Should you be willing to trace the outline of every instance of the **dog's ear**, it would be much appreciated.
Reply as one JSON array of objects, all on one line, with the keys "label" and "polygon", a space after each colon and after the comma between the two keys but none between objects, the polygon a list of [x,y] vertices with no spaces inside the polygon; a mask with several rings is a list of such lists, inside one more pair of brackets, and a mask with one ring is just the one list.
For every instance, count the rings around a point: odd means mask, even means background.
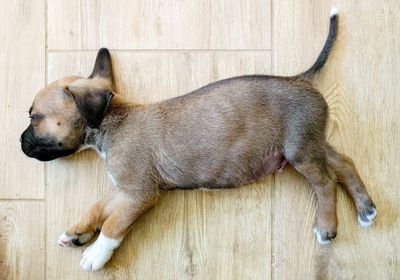
[{"label": "dog's ear", "polygon": [[88,78],[91,79],[96,77],[99,78],[103,78],[109,80],[111,84],[113,80],[113,74],[111,58],[109,50],[105,48],[101,48],[98,52],[93,70],[91,74]]},{"label": "dog's ear", "polygon": [[70,87],[65,89],[65,91],[69,92],[72,96],[77,106],[79,112],[81,116],[87,125],[91,128],[98,128],[103,120],[106,114],[113,96],[113,94],[110,90],[88,89]]}]

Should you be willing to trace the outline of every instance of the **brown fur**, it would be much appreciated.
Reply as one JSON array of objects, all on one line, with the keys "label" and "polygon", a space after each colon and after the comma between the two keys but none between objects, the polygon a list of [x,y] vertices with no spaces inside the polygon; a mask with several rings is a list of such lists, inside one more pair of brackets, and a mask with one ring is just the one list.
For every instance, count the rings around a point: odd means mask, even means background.
[{"label": "brown fur", "polygon": [[[110,231],[104,225],[102,229],[112,237],[122,237],[134,220],[157,201],[159,189],[186,188],[219,188],[234,187],[255,182],[282,167],[286,160],[312,183],[317,195],[319,212],[316,223],[328,239],[336,236],[336,195],[335,191],[336,173],[352,196],[359,212],[365,211],[365,203],[371,201],[354,167],[348,159],[336,153],[325,141],[325,131],[328,114],[328,108],[322,96],[307,79],[265,76],[244,76],[225,80],[211,84],[189,94],[161,102],[144,106],[128,102],[118,95],[114,95],[109,105],[107,113],[98,128],[85,127],[85,145],[95,146],[101,153],[107,153],[107,169],[115,178],[121,191],[132,196],[132,200],[126,199],[115,210],[117,214],[109,213],[109,223],[104,215],[99,221],[100,206],[105,207],[104,203],[96,204],[91,212],[96,214],[83,219],[82,225],[87,225],[87,230],[94,231],[105,219],[107,225],[114,221]],[[36,98],[32,110],[47,116],[44,104],[51,102],[52,111],[61,106],[74,112],[78,110],[70,98],[58,103],[54,101],[60,88],[67,88],[75,94],[85,94],[89,89],[104,92],[110,84],[101,79],[96,84],[93,79],[66,78],[51,85]],[[119,217],[120,210],[126,213]],[[128,208],[134,209],[130,215]],[[355,187],[363,190],[356,192]],[[56,121],[64,122],[62,118]],[[82,133],[79,128],[76,133]]]},{"label": "brown fur", "polygon": [[[279,77],[258,75],[237,77],[213,83],[185,95],[150,105],[142,105],[129,102],[117,94],[110,94],[112,86],[112,72],[110,56],[107,50],[101,49],[98,55],[93,72],[88,79],[72,77],[65,78],[50,85],[36,96],[31,113],[42,115],[22,137],[23,150],[30,156],[37,157],[32,147],[37,143],[39,155],[41,140],[49,144],[53,139],[76,151],[84,147],[93,147],[105,157],[107,172],[111,174],[118,188],[118,192],[107,197],[95,204],[77,225],[68,230],[67,234],[74,237],[79,245],[100,228],[106,236],[115,239],[122,239],[137,218],[157,202],[160,189],[192,188],[228,188],[256,182],[265,176],[282,168],[288,162],[310,182],[316,192],[318,204],[317,227],[324,242],[336,237],[337,220],[336,213],[336,182],[342,183],[354,201],[358,213],[363,220],[374,206],[351,160],[333,150],[325,140],[325,133],[328,116],[328,107],[322,95],[315,89],[310,81],[310,69],[306,74],[293,77]],[[97,116],[95,120],[98,125],[91,126],[85,116],[91,105],[107,109],[106,114]],[[109,94],[111,100],[85,98],[92,93],[100,95]],[[63,123],[63,129],[59,129],[54,123]],[[327,59],[322,56],[320,64]],[[51,155],[43,160],[55,158]],[[77,95],[83,100],[77,102]],[[86,234],[84,240],[80,237]]]}]

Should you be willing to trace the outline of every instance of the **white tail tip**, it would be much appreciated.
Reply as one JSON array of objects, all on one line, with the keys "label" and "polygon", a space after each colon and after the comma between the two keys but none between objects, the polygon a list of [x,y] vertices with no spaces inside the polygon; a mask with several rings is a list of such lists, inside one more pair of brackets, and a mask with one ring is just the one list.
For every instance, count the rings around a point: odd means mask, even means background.
[{"label": "white tail tip", "polygon": [[330,17],[332,17],[338,14],[338,9],[336,7],[332,7],[332,8],[330,12]]}]

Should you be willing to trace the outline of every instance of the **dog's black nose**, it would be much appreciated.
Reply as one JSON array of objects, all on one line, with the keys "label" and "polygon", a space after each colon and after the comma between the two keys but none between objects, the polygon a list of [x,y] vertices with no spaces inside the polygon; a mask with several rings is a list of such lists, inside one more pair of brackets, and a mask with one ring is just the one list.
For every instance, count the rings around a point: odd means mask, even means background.
[{"label": "dog's black nose", "polygon": [[23,141],[21,142],[22,150],[27,153],[31,152],[31,151],[33,147],[34,146],[30,143],[26,141]]},{"label": "dog's black nose", "polygon": [[25,137],[26,131],[24,131],[21,135],[19,140],[22,145],[25,141]]},{"label": "dog's black nose", "polygon": [[21,147],[25,154],[30,155],[30,153],[34,147],[32,146],[34,146],[29,140],[28,141],[29,137],[27,137],[27,133],[28,129],[22,133],[22,134],[20,138],[21,146]]},{"label": "dog's black nose", "polygon": [[28,129],[27,129],[21,134],[20,139],[20,141],[21,143],[25,141],[23,140],[25,140]]}]

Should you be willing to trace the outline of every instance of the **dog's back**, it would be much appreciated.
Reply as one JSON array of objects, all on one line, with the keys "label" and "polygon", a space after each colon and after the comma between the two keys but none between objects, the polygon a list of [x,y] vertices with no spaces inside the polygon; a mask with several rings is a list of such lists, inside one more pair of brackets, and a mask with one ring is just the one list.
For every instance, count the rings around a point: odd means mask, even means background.
[{"label": "dog's back", "polygon": [[328,114],[328,106],[323,98],[310,82],[316,73],[321,70],[327,60],[337,33],[337,18],[334,14],[330,20],[330,30],[324,47],[313,66],[305,72],[294,77],[282,77],[255,75],[236,77],[212,83],[188,94],[149,106],[153,118],[159,120],[155,135],[157,146],[153,147],[156,158],[158,172],[165,187],[191,188],[196,187],[229,187],[250,183],[282,167],[286,159],[296,161],[300,160],[304,153],[300,151],[300,146],[308,153],[319,153],[317,147],[322,147],[325,140],[325,130]]},{"label": "dog's back", "polygon": [[[285,154],[285,146],[304,138],[304,134],[323,134],[327,116],[327,107],[324,100],[308,81],[266,76],[243,76],[217,82],[206,86],[187,95],[162,102],[151,107],[152,117],[159,120],[158,129],[154,131],[157,145],[154,152],[157,158],[157,169],[168,187],[181,187],[185,188],[200,187],[230,187],[254,182],[279,168],[284,160]],[[301,130],[311,128],[311,131],[306,132]],[[296,127],[296,122],[304,123]],[[313,122],[305,126],[305,122]]]}]

